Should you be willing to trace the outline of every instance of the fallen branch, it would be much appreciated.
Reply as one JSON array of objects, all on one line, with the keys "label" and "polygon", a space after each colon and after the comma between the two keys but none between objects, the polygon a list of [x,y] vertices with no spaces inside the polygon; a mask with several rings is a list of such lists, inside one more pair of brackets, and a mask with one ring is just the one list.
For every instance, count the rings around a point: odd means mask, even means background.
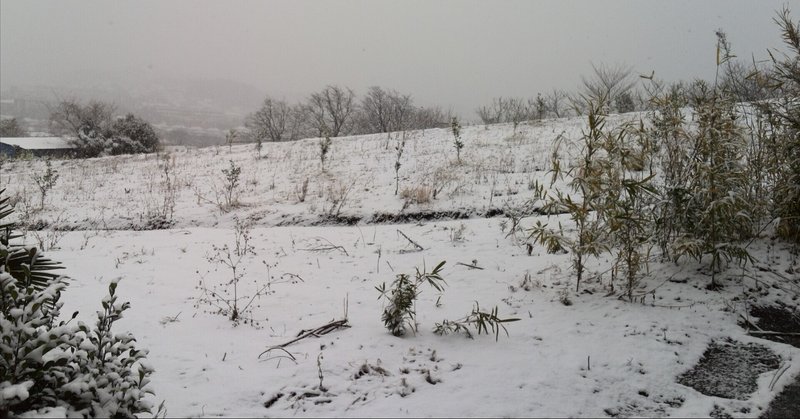
[{"label": "fallen branch", "polygon": [[657,304],[651,303],[650,306],[653,307],[666,308],[673,309],[690,308],[697,304],[701,304],[702,302],[700,303],[696,302],[692,302],[692,303],[681,305],[671,305]]},{"label": "fallen branch", "polygon": [[741,314],[739,314],[740,318],[745,321],[744,322],[758,331],[763,331],[763,329],[762,329],[743,315]]},{"label": "fallen branch", "polygon": [[406,234],[401,231],[402,230],[397,229],[397,232],[401,235],[406,239],[419,250],[424,250],[424,248],[420,245],[407,236]]},{"label": "fallen branch", "polygon": [[[795,284],[793,279],[786,276],[775,270],[770,267],[765,266],[761,265],[755,265],[755,267],[758,271],[772,274],[783,280],[782,284],[784,283],[795,287],[800,288],[797,284]],[[752,277],[755,279],[764,281],[762,278],[758,278]],[[792,292],[787,290],[783,290],[787,292]]]},{"label": "fallen branch", "polygon": [[791,365],[791,364],[786,363],[782,363],[778,370],[777,370],[770,383],[769,386],[770,391],[773,391],[775,386],[783,374],[783,373],[787,371]]},{"label": "fallen branch", "polygon": [[472,265],[460,262],[457,262],[456,265],[460,265],[465,266],[471,269],[475,269],[484,270],[484,268],[480,267],[475,264],[472,264]]},{"label": "fallen branch", "polygon": [[[763,329],[762,329],[757,325],[741,314],[739,314],[740,318],[744,320],[746,324],[756,329],[756,332],[763,332]],[[787,342],[782,337],[778,336],[776,336],[776,338],[783,342]],[[749,329],[748,332],[750,332]]]},{"label": "fallen branch", "polygon": [[[265,359],[265,361],[268,361],[274,359],[279,359],[278,365],[279,363],[280,365],[280,359],[285,358],[287,358],[291,360],[297,364],[297,361],[295,357],[290,352],[283,348],[271,348],[264,352],[267,352],[273,349],[278,349],[282,351],[288,355],[279,355],[275,356]],[[264,354],[262,353],[259,357],[260,359],[260,356]]]},{"label": "fallen branch", "polygon": [[328,246],[319,246],[311,248],[297,249],[304,251],[322,251],[339,250],[347,256],[350,256],[346,250],[343,246],[335,245],[328,240],[319,236],[317,239],[326,241],[328,244]]},{"label": "fallen branch", "polygon": [[305,330],[301,330],[298,334],[296,338],[282,344],[273,346],[269,348],[260,354],[259,358],[266,353],[270,352],[272,350],[279,349],[284,350],[285,347],[291,344],[311,336],[316,337],[327,334],[333,331],[343,328],[350,328],[347,318],[331,322],[315,329]]}]

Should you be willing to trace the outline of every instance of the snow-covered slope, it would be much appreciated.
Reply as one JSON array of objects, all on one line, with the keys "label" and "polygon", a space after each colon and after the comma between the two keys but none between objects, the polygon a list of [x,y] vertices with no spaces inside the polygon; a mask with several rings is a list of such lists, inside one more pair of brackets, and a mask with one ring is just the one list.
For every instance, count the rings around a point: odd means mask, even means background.
[{"label": "snow-covered slope", "polygon": [[[411,203],[395,195],[396,135],[335,138],[323,172],[316,139],[265,145],[259,160],[252,145],[173,150],[167,156],[131,156],[52,162],[61,177],[38,212],[38,191],[31,177],[45,168],[42,161],[2,162],[0,182],[16,200],[19,213],[74,232],[30,231],[27,240],[50,247],[49,256],[64,263],[72,282],[64,297],[64,313],[81,312],[81,319],[90,320],[110,280],[120,277],[119,295],[133,304],[118,326],[134,333],[142,347],[150,348],[156,404],[164,399],[169,416],[513,416],[708,416],[715,407],[736,416],[758,416],[778,391],[800,372],[798,348],[750,337],[736,324],[745,309],[741,293],[758,288],[766,301],[789,299],[791,294],[770,285],[768,273],[757,282],[731,270],[721,291],[706,291],[707,280],[693,263],[653,263],[641,290],[644,302],[628,303],[608,294],[607,258],[590,261],[586,292],[576,293],[568,255],[551,255],[535,245],[529,255],[524,234],[510,235],[506,217],[483,218],[491,209],[517,208],[529,198],[531,181],[545,179],[555,139],[575,140],[584,125],[580,119],[546,120],[514,129],[508,125],[464,127],[463,164],[457,164],[450,131],[438,129],[409,133],[401,159],[399,189],[419,187],[438,188],[437,198],[427,203]],[[698,361],[710,341],[727,337],[766,345],[791,365],[771,391],[772,371],[760,376],[757,391],[744,401],[709,397],[675,381]],[[232,273],[211,260],[218,246],[233,245],[235,219],[250,221],[254,254],[243,258],[238,294],[248,296],[270,284],[249,314],[259,325],[234,325],[201,300],[201,286],[221,288]],[[443,294],[424,286],[416,304],[419,332],[395,338],[381,324],[383,305],[375,288],[401,274],[434,266],[446,260],[443,276],[447,283]],[[520,319],[506,325],[509,335],[438,336],[431,332],[435,323],[468,315],[476,301],[484,311],[497,307],[499,317]],[[177,187],[174,225],[167,230],[137,231],[166,197],[164,163],[171,164],[169,182]],[[229,162],[242,169],[239,207],[223,213],[218,204]],[[436,213],[473,215],[466,219],[429,219],[404,224],[372,223],[376,214]],[[760,262],[778,270],[790,264],[787,250],[766,241],[753,243]],[[264,349],[291,341],[303,330],[314,329],[346,315],[351,326],[301,340],[260,356]],[[355,225],[329,224],[349,218]],[[309,179],[302,201],[302,184]]]}]

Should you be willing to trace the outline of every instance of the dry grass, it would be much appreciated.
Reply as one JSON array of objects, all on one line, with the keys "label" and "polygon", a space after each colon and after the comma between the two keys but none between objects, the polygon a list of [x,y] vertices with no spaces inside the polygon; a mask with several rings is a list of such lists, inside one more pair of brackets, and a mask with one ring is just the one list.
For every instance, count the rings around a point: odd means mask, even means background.
[{"label": "dry grass", "polygon": [[400,193],[400,197],[408,203],[417,204],[425,204],[430,202],[432,198],[433,188],[426,186],[416,186],[408,188],[408,187],[402,189]]}]

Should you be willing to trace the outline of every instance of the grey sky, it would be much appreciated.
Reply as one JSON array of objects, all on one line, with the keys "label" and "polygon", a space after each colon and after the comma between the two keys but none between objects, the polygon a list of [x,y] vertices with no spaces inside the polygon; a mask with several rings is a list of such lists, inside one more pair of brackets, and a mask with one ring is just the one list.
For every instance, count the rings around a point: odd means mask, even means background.
[{"label": "grey sky", "polygon": [[0,7],[0,88],[19,83],[59,84],[73,81],[111,78],[123,84],[164,77],[228,79],[248,83],[271,94],[293,100],[329,84],[347,85],[362,94],[368,86],[379,85],[412,94],[419,104],[447,106],[466,114],[498,95],[530,97],[553,88],[573,89],[590,70],[590,62],[631,64],[640,74],[655,70],[657,75],[668,80],[712,77],[714,68],[715,29],[724,28],[738,56],[766,58],[765,48],[780,46],[779,33],[771,18],[786,3],[800,20],[800,0],[630,1],[430,1],[73,1],[1,0]]}]

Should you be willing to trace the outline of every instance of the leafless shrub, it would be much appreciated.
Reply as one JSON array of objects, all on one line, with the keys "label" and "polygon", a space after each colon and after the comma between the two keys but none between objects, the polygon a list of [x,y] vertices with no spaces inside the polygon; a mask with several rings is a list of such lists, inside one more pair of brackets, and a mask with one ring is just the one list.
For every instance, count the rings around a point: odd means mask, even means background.
[{"label": "leafless shrub", "polygon": [[230,270],[231,279],[209,286],[202,274],[196,289],[201,293],[195,300],[195,308],[210,307],[213,313],[225,316],[235,325],[242,323],[257,327],[261,324],[253,317],[253,309],[258,306],[257,300],[272,293],[271,286],[278,282],[290,282],[283,276],[277,281],[273,280],[270,271],[271,266],[262,260],[267,269],[267,281],[254,280],[255,287],[251,296],[241,292],[240,283],[244,277],[245,268],[242,263],[256,254],[250,242],[251,237],[250,224],[235,218],[234,241],[232,245],[226,244],[220,246],[212,245],[212,253],[206,258],[210,263],[221,265]]},{"label": "leafless shrub", "polygon": [[520,122],[534,118],[534,114],[530,103],[521,98],[508,98],[498,97],[493,99],[491,105],[479,107],[476,112],[484,124],[505,123],[512,123],[515,132]]},{"label": "leafless shrub", "polygon": [[327,201],[330,205],[325,212],[329,216],[338,217],[347,201],[349,195],[356,182],[351,182],[346,184],[339,181],[336,182],[328,184],[326,198]]},{"label": "leafless shrub", "polygon": [[38,248],[43,251],[47,251],[56,249],[58,244],[68,231],[61,227],[64,213],[62,211],[50,224],[50,228],[39,230],[35,230],[29,231],[38,244]]},{"label": "leafless shrub", "polygon": [[40,191],[40,210],[44,210],[45,199],[47,194],[55,185],[59,177],[58,171],[52,168],[52,164],[50,160],[46,160],[46,171],[42,174],[37,174],[33,176],[33,179]]},{"label": "leafless shrub", "polygon": [[465,238],[466,226],[462,223],[458,223],[460,224],[456,227],[449,228],[450,233],[449,234],[449,239],[452,244],[461,243],[465,242]]},{"label": "leafless shrub", "polygon": [[308,190],[308,186],[309,178],[306,177],[302,183],[302,184],[298,186],[297,184],[295,187],[295,194],[298,202],[305,202]]},{"label": "leafless shrub", "polygon": [[406,131],[403,131],[401,135],[396,136],[396,144],[395,148],[396,152],[396,158],[394,167],[395,173],[396,186],[395,191],[395,195],[397,195],[399,187],[399,179],[400,181],[399,173],[401,166],[401,158],[403,154],[405,148],[406,140]]},{"label": "leafless shrub", "polygon": [[150,190],[157,189],[157,195],[154,200],[148,200],[146,211],[147,226],[154,229],[167,228],[172,225],[174,216],[175,207],[180,191],[175,173],[175,159],[168,154],[164,154],[160,159],[159,166],[161,177],[160,181],[154,189],[152,184]]},{"label": "leafless shrub", "polygon": [[321,169],[324,173],[325,169],[325,164],[332,142],[331,138],[327,135],[323,137],[325,138],[321,138],[318,143],[319,149],[319,156],[321,164]]}]

